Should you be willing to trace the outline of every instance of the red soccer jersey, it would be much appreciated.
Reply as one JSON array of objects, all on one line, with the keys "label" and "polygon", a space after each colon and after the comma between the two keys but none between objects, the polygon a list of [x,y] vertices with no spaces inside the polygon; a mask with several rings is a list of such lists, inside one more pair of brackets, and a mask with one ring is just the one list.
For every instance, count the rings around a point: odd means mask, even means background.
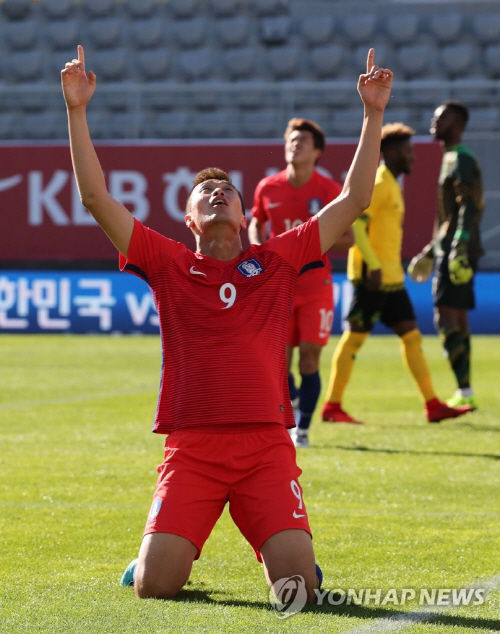
[{"label": "red soccer jersey", "polygon": [[150,286],[159,314],[163,359],[159,397],[154,426],[154,432],[165,433],[195,425],[209,425],[272,422],[294,427],[288,387],[285,350],[287,326],[297,275],[304,266],[322,260],[317,220],[313,218],[306,223],[259,246],[252,245],[232,261],[222,261],[193,252],[184,245],[167,238],[146,227],[136,220],[126,260],[120,255],[120,267],[145,279]]},{"label": "red soccer jersey", "polygon": [[[327,204],[336,198],[342,190],[341,185],[316,171],[308,182],[299,187],[295,187],[288,182],[286,169],[261,180],[257,186],[254,195],[254,200],[251,215],[261,222],[268,222],[270,226],[270,239],[305,222],[320,211]],[[315,269],[300,277],[297,283],[296,294],[307,296],[311,291],[312,285],[317,284],[320,288],[324,283],[325,278],[331,275],[331,265],[326,253],[323,257],[325,268]]]}]

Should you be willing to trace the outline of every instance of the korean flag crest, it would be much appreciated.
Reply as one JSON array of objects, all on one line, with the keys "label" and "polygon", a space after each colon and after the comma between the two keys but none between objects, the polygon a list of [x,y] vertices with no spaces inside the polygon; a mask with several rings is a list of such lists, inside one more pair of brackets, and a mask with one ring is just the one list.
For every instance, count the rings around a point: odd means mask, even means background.
[{"label": "korean flag crest", "polygon": [[262,273],[264,269],[261,265],[255,258],[251,258],[240,263],[236,268],[246,277],[253,277],[258,275]]},{"label": "korean flag crest", "polygon": [[308,210],[311,216],[315,215],[320,211],[323,206],[321,199],[317,198],[313,198],[308,201]]}]

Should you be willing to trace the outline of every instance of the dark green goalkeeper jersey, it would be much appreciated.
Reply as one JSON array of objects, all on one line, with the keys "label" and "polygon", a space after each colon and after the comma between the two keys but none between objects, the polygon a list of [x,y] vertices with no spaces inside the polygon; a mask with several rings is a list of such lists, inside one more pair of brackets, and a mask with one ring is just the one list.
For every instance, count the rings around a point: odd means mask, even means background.
[{"label": "dark green goalkeeper jersey", "polygon": [[446,148],[443,158],[439,180],[439,204],[437,237],[434,243],[434,250],[436,255],[441,255],[449,252],[454,239],[468,244],[468,256],[471,263],[475,263],[483,253],[481,243],[479,227],[484,208],[484,198],[481,171],[478,161],[470,150],[462,143]]}]

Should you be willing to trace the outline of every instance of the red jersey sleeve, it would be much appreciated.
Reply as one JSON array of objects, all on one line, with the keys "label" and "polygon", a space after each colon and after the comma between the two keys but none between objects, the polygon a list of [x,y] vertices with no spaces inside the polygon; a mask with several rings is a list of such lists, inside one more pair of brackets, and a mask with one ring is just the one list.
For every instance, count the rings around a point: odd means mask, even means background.
[{"label": "red jersey sleeve", "polygon": [[185,245],[174,241],[145,226],[139,221],[135,219],[130,243],[126,258],[120,254],[119,259],[119,266],[120,270],[125,270],[138,276],[148,281],[150,276],[157,272],[165,261],[167,259],[178,257],[182,251],[186,250]]},{"label": "red jersey sleeve", "polygon": [[258,183],[254,193],[253,204],[251,212],[251,218],[255,217],[260,222],[267,222],[269,219],[265,208],[263,204],[262,191],[265,185],[265,178]]},{"label": "red jersey sleeve", "polygon": [[306,267],[324,266],[323,265],[323,256],[321,250],[320,238],[318,225],[317,216],[313,216],[310,220],[294,228],[271,239],[264,243],[263,248],[268,248],[276,252],[300,273]]}]

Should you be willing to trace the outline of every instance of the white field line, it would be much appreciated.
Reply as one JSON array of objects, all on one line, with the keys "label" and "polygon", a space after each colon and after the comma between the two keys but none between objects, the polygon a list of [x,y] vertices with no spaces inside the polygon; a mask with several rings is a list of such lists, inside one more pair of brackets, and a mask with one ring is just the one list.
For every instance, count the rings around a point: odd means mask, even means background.
[{"label": "white field line", "polygon": [[[347,631],[346,634],[382,634],[401,631],[414,624],[429,621],[447,612],[455,607],[449,606],[430,606],[403,614],[374,621],[366,625]],[[500,588],[500,573],[486,580],[476,582],[472,585],[468,586],[469,589],[485,589],[485,598],[490,593]]]},{"label": "white field line", "polygon": [[22,402],[0,403],[0,410],[11,409],[16,409],[50,405],[65,404],[83,402],[102,399],[106,399],[111,397],[144,394],[154,393],[154,390],[139,389],[135,390],[130,390],[116,391],[97,394],[76,395],[72,397],[67,397],[55,399],[50,399],[28,400]]}]

